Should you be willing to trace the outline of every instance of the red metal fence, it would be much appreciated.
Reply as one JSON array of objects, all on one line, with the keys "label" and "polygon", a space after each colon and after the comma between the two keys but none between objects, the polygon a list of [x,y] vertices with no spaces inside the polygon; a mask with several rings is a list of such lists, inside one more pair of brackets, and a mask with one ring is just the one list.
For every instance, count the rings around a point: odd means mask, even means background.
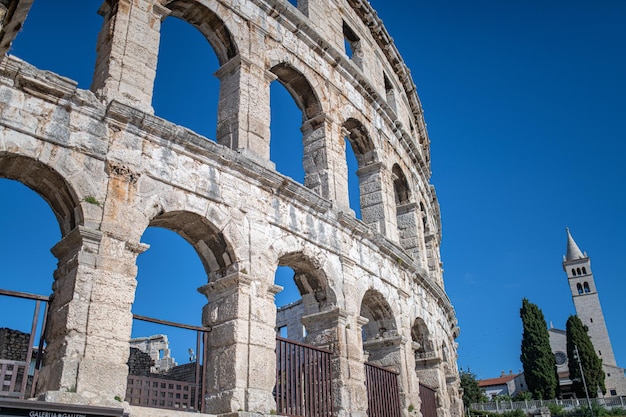
[{"label": "red metal fence", "polygon": [[331,361],[332,352],[312,346],[277,337],[276,346],[276,352],[277,358],[275,396],[277,407],[277,414],[288,416],[329,417],[334,415],[332,394]]},{"label": "red metal fence", "polygon": [[401,417],[401,413],[398,382],[398,373],[367,362],[365,365],[368,400],[368,417]]},{"label": "red metal fence", "polygon": [[420,383],[419,386],[419,391],[421,403],[420,410],[422,417],[437,417],[436,391],[435,390]]}]

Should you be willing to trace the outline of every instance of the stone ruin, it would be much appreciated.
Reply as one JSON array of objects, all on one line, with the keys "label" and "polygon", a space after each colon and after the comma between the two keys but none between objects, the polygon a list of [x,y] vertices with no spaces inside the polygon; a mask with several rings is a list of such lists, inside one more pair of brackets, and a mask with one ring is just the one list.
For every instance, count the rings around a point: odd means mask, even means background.
[{"label": "stone ruin", "polygon": [[[440,258],[441,222],[438,200],[431,181],[430,152],[423,112],[412,77],[384,25],[366,0],[297,1],[297,7],[283,0],[105,0],[98,11],[104,18],[91,90],[78,89],[75,82],[6,54],[25,20],[33,0],[1,1],[0,53],[0,177],[19,181],[42,195],[56,215],[63,238],[51,249],[58,260],[50,306],[45,360],[36,386],[37,395],[41,400],[117,407],[126,390],[137,256],[150,248],[139,240],[148,226],[168,228],[185,238],[195,249],[206,270],[206,282],[199,289],[208,301],[202,312],[203,326],[211,330],[203,357],[206,410],[212,414],[269,413],[274,409],[276,315],[274,274],[278,266],[291,266],[302,300],[295,323],[304,327],[301,341],[332,351],[332,392],[336,416],[368,416],[364,365],[366,361],[397,371],[403,416],[420,414],[420,383],[435,391],[437,417],[459,417],[462,413],[456,341],[459,331],[453,308],[445,292]],[[216,136],[210,140],[153,114],[152,99],[162,20],[176,16],[196,28],[210,43],[221,66],[215,74],[220,82]],[[270,159],[270,83],[278,81],[289,91],[302,112],[304,185],[279,173]],[[349,206],[345,146],[350,146],[357,157],[362,219],[357,219]],[[156,415],[125,403],[130,416]]]}]

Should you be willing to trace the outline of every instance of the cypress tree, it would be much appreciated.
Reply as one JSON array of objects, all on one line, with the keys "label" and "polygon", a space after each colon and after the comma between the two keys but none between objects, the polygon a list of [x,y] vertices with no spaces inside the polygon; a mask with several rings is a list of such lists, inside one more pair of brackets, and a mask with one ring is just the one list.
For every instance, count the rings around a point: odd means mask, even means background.
[{"label": "cypress tree", "polygon": [[558,379],[556,375],[556,362],[549,343],[549,336],[545,319],[541,310],[534,304],[524,298],[522,301],[522,306],[520,310],[520,316],[522,320],[523,330],[520,359],[523,366],[525,379],[529,390],[535,399],[551,399],[556,397],[558,383]]},{"label": "cypress tree", "polygon": [[588,329],[577,316],[573,315],[568,318],[566,325],[567,350],[570,379],[573,381],[572,387],[578,398],[585,398],[585,390],[578,361],[575,356],[574,347],[577,346],[579,359],[583,370],[589,396],[593,398],[597,397],[599,392],[606,393],[605,382],[605,376],[602,366],[602,361],[597,355],[588,333]]}]

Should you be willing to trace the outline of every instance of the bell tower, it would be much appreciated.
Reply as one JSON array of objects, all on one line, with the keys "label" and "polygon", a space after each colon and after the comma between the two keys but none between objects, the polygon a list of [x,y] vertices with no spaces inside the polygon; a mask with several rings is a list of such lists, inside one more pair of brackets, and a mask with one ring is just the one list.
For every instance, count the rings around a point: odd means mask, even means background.
[{"label": "bell tower", "polygon": [[590,264],[590,258],[580,250],[567,228],[567,245],[566,254],[563,261],[563,268],[567,274],[571,292],[577,316],[588,328],[588,332],[597,354],[604,364],[616,366],[616,362],[595,284],[594,278]]}]

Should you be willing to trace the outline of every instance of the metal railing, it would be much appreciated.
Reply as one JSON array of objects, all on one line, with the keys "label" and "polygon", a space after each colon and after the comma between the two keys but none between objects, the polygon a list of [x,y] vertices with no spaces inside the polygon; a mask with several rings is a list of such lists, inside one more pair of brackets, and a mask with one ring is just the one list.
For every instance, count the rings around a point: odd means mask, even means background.
[{"label": "metal railing", "polygon": [[[24,360],[16,360],[4,358],[0,358],[0,397],[4,397],[18,399],[26,399],[34,396],[35,388],[44,348],[44,335],[45,331],[49,297],[40,295],[8,290],[0,289],[0,296],[5,296],[35,301],[33,316],[31,327]],[[41,326],[41,334],[38,343],[38,350],[34,348],[36,334],[38,327],[40,314],[43,303],[44,305],[43,318]]]},{"label": "metal railing", "polygon": [[[587,399],[552,399],[550,400],[534,400],[516,401],[508,400],[479,403],[474,403],[470,404],[470,409],[478,411],[490,411],[494,412],[509,411],[519,409],[529,411],[537,410],[552,404],[560,406],[566,409],[571,409],[583,407],[587,407]],[[605,408],[611,408],[615,407],[626,408],[626,397],[618,396],[598,398],[589,399],[592,403]]]},{"label": "metal railing", "polygon": [[420,383],[419,386],[419,393],[421,402],[420,411],[423,417],[437,417],[437,412],[436,391],[429,387]]},{"label": "metal railing", "polygon": [[368,399],[368,409],[367,413],[368,417],[400,417],[401,413],[398,382],[398,373],[367,362],[365,365],[366,377],[366,383]]},{"label": "metal railing", "polygon": [[288,416],[323,417],[330,417],[334,415],[332,392],[331,361],[332,352],[316,347],[277,337],[276,342],[276,384],[274,393],[278,414]]}]

